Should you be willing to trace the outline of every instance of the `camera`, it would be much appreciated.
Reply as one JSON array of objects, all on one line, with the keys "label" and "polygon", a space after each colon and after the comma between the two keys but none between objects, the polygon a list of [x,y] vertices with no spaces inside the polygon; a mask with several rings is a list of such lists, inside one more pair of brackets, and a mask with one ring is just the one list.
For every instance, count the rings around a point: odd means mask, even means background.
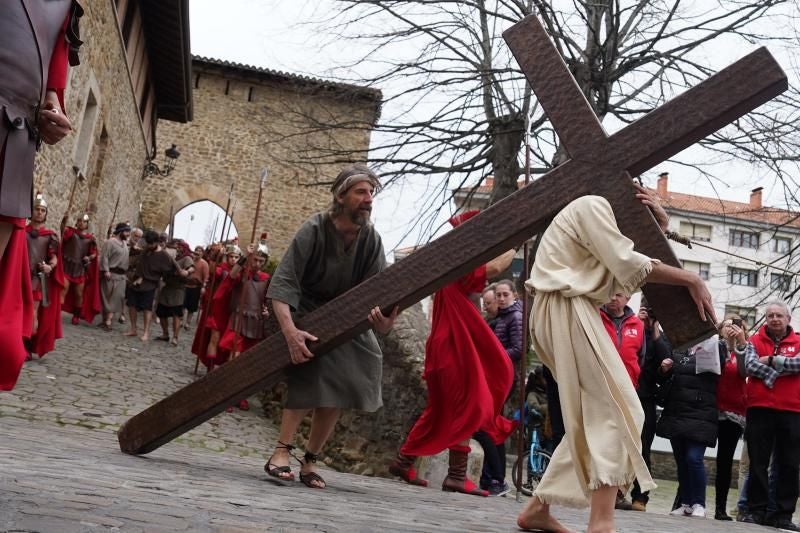
[{"label": "camera", "polygon": [[736,318],[731,320],[732,324],[737,326],[741,328],[743,326],[743,322],[741,318]]},{"label": "camera", "polygon": [[646,307],[646,310],[648,314],[649,319],[653,321],[657,321],[657,319],[653,308],[651,307]]}]

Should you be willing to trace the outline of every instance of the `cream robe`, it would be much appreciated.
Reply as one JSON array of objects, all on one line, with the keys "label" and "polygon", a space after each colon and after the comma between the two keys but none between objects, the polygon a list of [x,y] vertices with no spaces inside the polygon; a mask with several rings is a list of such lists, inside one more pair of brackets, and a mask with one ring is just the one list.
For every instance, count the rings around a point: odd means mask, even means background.
[{"label": "cream robe", "polygon": [[608,302],[615,293],[631,294],[637,290],[658,261],[633,251],[633,242],[619,232],[610,204],[600,196],[584,196],[568,204],[556,217],[542,236],[527,286],[534,296],[530,325],[533,346],[540,358],[551,370],[558,383],[566,434],[556,451],[535,493],[543,502],[578,507],[588,506],[591,491],[602,486],[628,486],[637,477],[643,492],[656,487],[641,456],[641,432],[644,416],[637,394],[622,361],[599,316],[598,306]]}]

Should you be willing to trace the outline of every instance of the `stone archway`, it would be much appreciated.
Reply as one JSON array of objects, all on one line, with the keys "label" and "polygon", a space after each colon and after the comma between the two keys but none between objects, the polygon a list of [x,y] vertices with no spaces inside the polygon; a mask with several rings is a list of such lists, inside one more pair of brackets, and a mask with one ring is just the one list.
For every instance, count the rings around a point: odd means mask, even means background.
[{"label": "stone archway", "polygon": [[[149,226],[161,231],[170,224],[170,211],[176,213],[188,205],[205,200],[212,201],[224,209],[227,204],[229,191],[212,183],[204,182],[190,186],[171,189],[167,195],[162,198],[149,209],[143,210],[143,218]],[[252,212],[248,202],[241,206],[243,202],[234,196],[232,202],[237,202],[237,210],[232,217],[237,228],[250,227],[253,221],[245,222],[248,213]]]}]

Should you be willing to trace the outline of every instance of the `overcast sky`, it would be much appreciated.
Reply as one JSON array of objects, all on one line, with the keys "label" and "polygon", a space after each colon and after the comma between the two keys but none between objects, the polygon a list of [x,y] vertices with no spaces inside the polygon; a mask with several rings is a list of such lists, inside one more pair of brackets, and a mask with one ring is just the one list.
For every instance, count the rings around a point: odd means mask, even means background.
[{"label": "overcast sky", "polygon": [[[332,0],[319,0],[312,2],[305,0],[192,0],[190,5],[192,54],[318,77],[327,77],[330,66],[354,56],[356,51],[343,46],[330,46],[313,26],[304,23],[313,18],[318,19],[332,8]],[[647,184],[654,185],[656,173],[663,171],[670,172],[670,190],[747,202],[750,189],[757,186],[765,186],[765,202],[775,206],[781,204],[781,190],[773,183],[764,183],[759,174],[745,165],[728,165],[720,168],[719,174],[730,177],[730,183],[712,186],[697,171],[666,162],[644,175]],[[376,199],[373,220],[384,238],[387,251],[399,246],[415,244],[417,236],[411,236],[400,242],[410,219],[421,208],[425,188],[418,184],[410,184],[385,191]],[[722,47],[715,56],[716,60],[730,63],[750,51],[753,47]],[[794,63],[793,58],[783,57],[771,47],[781,63]]]}]

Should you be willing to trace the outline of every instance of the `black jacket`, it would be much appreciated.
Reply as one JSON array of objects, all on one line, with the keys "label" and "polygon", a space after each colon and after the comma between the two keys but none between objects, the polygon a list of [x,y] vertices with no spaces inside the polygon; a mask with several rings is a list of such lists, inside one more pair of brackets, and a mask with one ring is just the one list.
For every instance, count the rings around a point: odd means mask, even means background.
[{"label": "black jacket", "polygon": [[[664,409],[658,421],[656,435],[666,438],[686,438],[711,447],[715,446],[717,438],[718,414],[716,395],[719,376],[709,372],[696,374],[695,367],[695,357],[684,351],[672,353],[674,364],[669,376],[673,382],[663,385],[669,387],[669,392]],[[727,349],[724,343],[719,343],[721,364],[723,368],[728,355]]]},{"label": "black jacket", "polygon": [[637,393],[641,400],[653,400],[656,393],[658,380],[658,372],[662,361],[666,358],[670,356],[671,346],[665,335],[662,332],[658,339],[653,340],[652,333],[652,329],[645,328],[645,353],[639,377]]}]

